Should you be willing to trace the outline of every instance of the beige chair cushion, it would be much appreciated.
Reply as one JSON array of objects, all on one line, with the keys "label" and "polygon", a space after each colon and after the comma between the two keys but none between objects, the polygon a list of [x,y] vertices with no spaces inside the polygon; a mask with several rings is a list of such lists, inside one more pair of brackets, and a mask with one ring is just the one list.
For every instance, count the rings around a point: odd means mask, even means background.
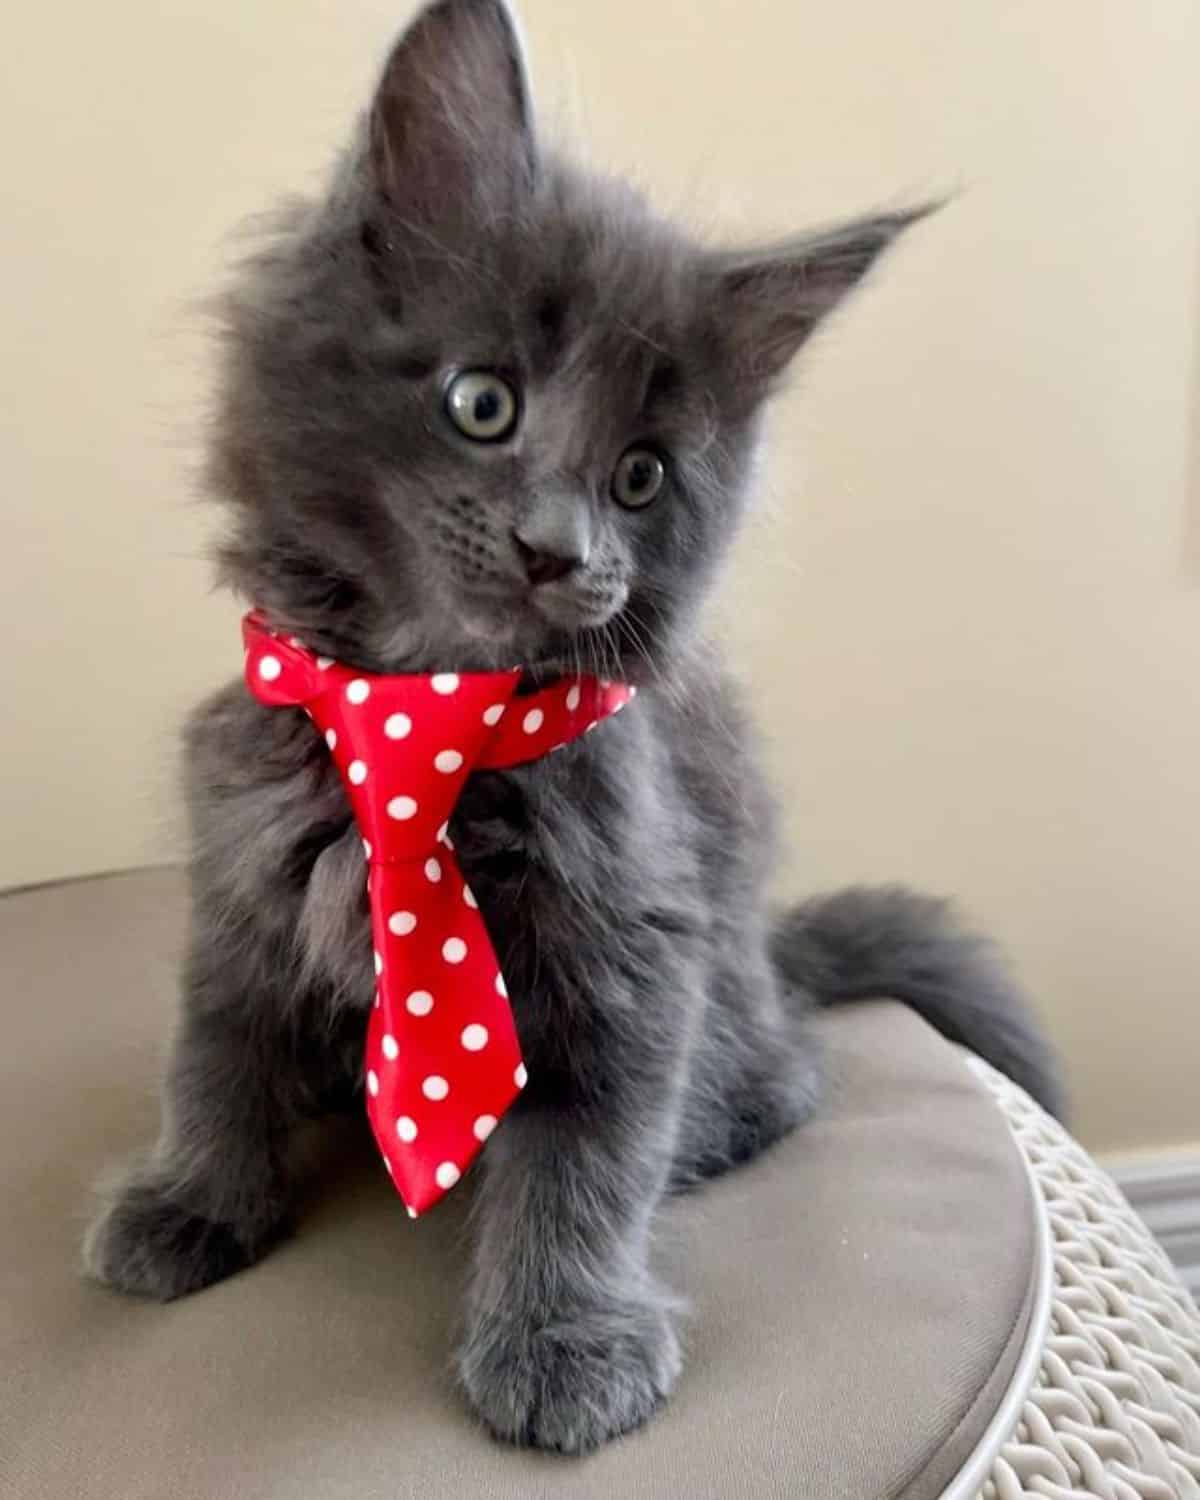
[{"label": "beige chair cushion", "polygon": [[404,1216],[358,1125],[338,1126],[324,1152],[295,1237],[254,1270],[165,1308],[128,1300],[79,1279],[76,1255],[92,1182],[105,1164],[154,1135],[157,1073],[173,1014],[173,971],[184,922],[183,880],[163,870],[41,888],[0,898],[4,1041],[0,1055],[0,1496],[8,1500],[459,1500],[585,1500],[758,1500],[924,1500],[937,1495],[974,1447],[1008,1382],[1023,1343],[1032,1292],[1034,1223],[1023,1166],[1002,1116],[955,1052],[897,1004],[855,1006],[824,1018],[832,1087],[824,1115],[755,1164],[670,1207],[662,1227],[662,1268],[691,1301],[686,1368],[673,1402],[651,1426],[582,1463],[502,1449],[487,1439],[455,1394],[449,1360],[463,1252],[465,1189],[415,1226]]}]

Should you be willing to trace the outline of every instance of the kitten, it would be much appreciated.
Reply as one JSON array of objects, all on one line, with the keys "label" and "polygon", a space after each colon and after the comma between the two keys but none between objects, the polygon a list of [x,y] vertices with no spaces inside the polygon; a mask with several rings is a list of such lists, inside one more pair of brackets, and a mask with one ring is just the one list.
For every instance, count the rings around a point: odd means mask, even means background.
[{"label": "kitten", "polygon": [[[547,152],[535,136],[517,32],[502,0],[441,0],[420,14],[394,49],[363,124],[322,201],[289,210],[232,295],[210,473],[231,522],[221,554],[224,581],[321,652],[372,671],[488,670],[523,661],[532,682],[588,667],[643,687],[629,710],[550,759],[471,778],[450,829],[508,976],[531,1082],[473,1172],[476,1240],[457,1367],[467,1398],[499,1438],[575,1454],[644,1422],[670,1393],[681,1367],[670,1296],[648,1266],[649,1233],[661,1198],[749,1160],[812,1113],[820,1077],[804,1022],[813,1005],[883,993],[898,996],[1056,1107],[1055,1071],[1019,996],[986,945],[960,932],[940,905],[894,889],[852,891],[773,917],[765,905],[775,823],[747,721],[713,644],[697,634],[696,615],[743,514],[764,403],[811,331],[923,210],[874,217],[754,253],[702,249],[623,184],[582,174]],[[288,1145],[297,1121],[356,1100],[373,979],[360,843],[327,750],[301,712],[261,708],[238,682],[202,705],[187,730],[193,912],[179,1033],[166,1077],[162,1137],[90,1230],[85,1257],[92,1274],[124,1290],[169,1300],[252,1264],[287,1227],[293,1184]],[[449,381],[478,371],[462,411],[444,399]]]}]

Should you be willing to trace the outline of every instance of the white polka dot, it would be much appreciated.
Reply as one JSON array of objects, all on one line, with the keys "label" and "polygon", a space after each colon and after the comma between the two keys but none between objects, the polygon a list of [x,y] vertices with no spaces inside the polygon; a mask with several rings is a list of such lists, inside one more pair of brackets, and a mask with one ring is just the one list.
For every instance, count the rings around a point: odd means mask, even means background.
[{"label": "white polka dot", "polygon": [[522,1062],[516,1069],[514,1073],[514,1083],[518,1089],[524,1089],[528,1081],[528,1075],[526,1067]]},{"label": "white polka dot", "polygon": [[385,1168],[388,1173],[389,1177],[393,1177],[393,1169],[390,1160],[385,1156],[381,1156],[381,1159]]},{"label": "white polka dot", "polygon": [[498,723],[505,713],[506,705],[502,704],[493,704],[486,709],[483,714],[483,722],[490,727],[494,727]]},{"label": "white polka dot", "polygon": [[594,720],[587,725],[585,732],[589,734],[597,728],[598,721]]},{"label": "white polka dot", "polygon": [[451,937],[443,943],[442,953],[445,960],[451,964],[461,963],[467,955],[467,945],[461,938]]},{"label": "white polka dot", "polygon": [[438,1186],[444,1190],[448,1190],[457,1184],[461,1175],[459,1168],[453,1162],[443,1162],[436,1168],[435,1177]]},{"label": "white polka dot", "polygon": [[417,917],[413,912],[400,910],[392,913],[388,919],[388,929],[394,936],[407,936],[417,927]]},{"label": "white polka dot", "polygon": [[486,1141],[496,1127],[498,1122],[495,1116],[486,1114],[478,1117],[473,1124],[473,1133],[479,1141]]},{"label": "white polka dot", "polygon": [[379,1090],[379,1081],[377,1075],[373,1070],[368,1070],[366,1077],[366,1082],[368,1091],[372,1097],[377,1097]]},{"label": "white polka dot", "polygon": [[397,740],[405,738],[411,732],[412,722],[408,715],[399,712],[389,715],[384,724],[384,733],[389,739]]},{"label": "white polka dot", "polygon": [[265,655],[259,660],[258,670],[260,677],[267,681],[273,681],[280,676],[282,669],[281,664],[277,658],[271,655]]},{"label": "white polka dot", "polygon": [[469,886],[464,885],[462,894],[464,902],[471,909],[478,910],[478,902],[472,890]]},{"label": "white polka dot", "polygon": [[396,1130],[399,1137],[404,1143],[410,1143],[416,1139],[418,1134],[418,1128],[414,1120],[407,1116],[400,1116],[396,1122]]},{"label": "white polka dot", "polygon": [[359,705],[366,701],[370,693],[370,686],[366,680],[357,677],[348,684],[345,695],[349,702]]},{"label": "white polka dot", "polygon": [[451,774],[458,771],[462,767],[463,757],[459,751],[452,749],[441,750],[435,757],[434,764],[436,769],[443,774]]},{"label": "white polka dot", "polygon": [[319,670],[326,671],[329,667],[333,665],[333,658],[325,656],[316,656],[316,663]]},{"label": "white polka dot", "polygon": [[462,1032],[460,1038],[462,1046],[468,1051],[477,1052],[485,1048],[489,1039],[487,1028],[480,1024],[467,1025]]},{"label": "white polka dot", "polygon": [[410,993],[405,1001],[406,1011],[415,1016],[426,1016],[432,1011],[434,1004],[433,997],[430,992],[423,990],[417,990]]},{"label": "white polka dot", "polygon": [[528,711],[523,718],[522,725],[523,731],[528,735],[536,734],[541,728],[544,722],[544,714],[542,710],[536,708]]},{"label": "white polka dot", "polygon": [[460,680],[457,674],[449,673],[435,674],[430,681],[433,691],[441,695],[447,695],[452,694],[458,689]]},{"label": "white polka dot", "polygon": [[443,822],[437,831],[436,838],[436,842],[447,842],[448,822]]},{"label": "white polka dot", "polygon": [[364,838],[362,841],[362,845],[365,857],[369,860],[372,854],[372,846],[369,840]]},{"label": "white polka dot", "polygon": [[569,689],[566,699],[566,705],[569,711],[573,712],[578,709],[581,699],[581,690],[580,686],[577,682]]},{"label": "white polka dot", "polygon": [[431,857],[425,862],[424,871],[426,877],[430,882],[435,883],[439,882],[442,877],[442,869],[439,861],[435,857]]},{"label": "white polka dot", "polygon": [[398,796],[389,800],[387,804],[388,816],[397,821],[406,821],[414,817],[418,809],[418,805],[414,799],[407,796]]},{"label": "white polka dot", "polygon": [[418,1214],[416,1210],[409,1205],[406,1209],[407,1214],[410,1219],[415,1220],[418,1218]]},{"label": "white polka dot", "polygon": [[381,954],[376,950],[374,954],[374,962],[375,972],[377,976],[381,974],[383,970],[383,959]]},{"label": "white polka dot", "polygon": [[382,1040],[382,1050],[385,1057],[390,1061],[395,1061],[399,1054],[399,1047],[394,1037],[390,1034],[385,1034]]},{"label": "white polka dot", "polygon": [[338,737],[335,729],[329,728],[325,734],[325,741],[328,747],[331,751],[335,749],[338,741]]},{"label": "white polka dot", "polygon": [[502,974],[497,974],[494,983],[495,991],[503,998],[507,998],[508,993],[505,981]]},{"label": "white polka dot", "polygon": [[355,785],[360,785],[367,779],[368,769],[364,761],[355,759],[351,762],[347,772],[349,780]]},{"label": "white polka dot", "polygon": [[422,1092],[427,1099],[435,1102],[444,1100],[449,1095],[449,1085],[444,1077],[435,1074],[426,1077],[422,1084]]}]

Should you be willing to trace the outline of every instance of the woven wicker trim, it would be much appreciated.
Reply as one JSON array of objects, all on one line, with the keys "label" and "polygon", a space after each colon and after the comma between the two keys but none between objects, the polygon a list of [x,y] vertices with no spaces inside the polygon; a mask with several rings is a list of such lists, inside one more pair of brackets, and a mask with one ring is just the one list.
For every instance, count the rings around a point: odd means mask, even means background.
[{"label": "woven wicker trim", "polygon": [[[1028,1154],[1016,1147],[1027,1177],[1029,1209],[1034,1228],[1028,1317],[1019,1358],[1006,1387],[974,1449],[942,1493],[942,1500],[975,1500],[988,1477],[998,1453],[1013,1434],[1039,1374],[1042,1355],[1050,1329],[1055,1283],[1053,1239],[1045,1200]],[[965,1051],[961,1054],[973,1071],[980,1060]]]},{"label": "woven wicker trim", "polygon": [[1069,1135],[1016,1086],[974,1058],[969,1062],[1004,1112],[1041,1195],[1050,1232],[1054,1275],[1049,1325],[1035,1379],[1014,1426],[976,1495],[979,1500],[1200,1500],[1200,1315],[1166,1256],[1112,1182]]}]

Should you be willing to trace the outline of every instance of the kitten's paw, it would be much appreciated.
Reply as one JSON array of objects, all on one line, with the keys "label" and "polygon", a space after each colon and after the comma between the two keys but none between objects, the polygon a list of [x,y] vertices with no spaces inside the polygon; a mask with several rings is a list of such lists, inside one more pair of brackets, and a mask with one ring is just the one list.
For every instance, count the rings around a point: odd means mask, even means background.
[{"label": "kitten's paw", "polygon": [[231,1225],[212,1222],[173,1202],[160,1184],[133,1179],[109,1202],[88,1230],[82,1251],[85,1273],[123,1292],[165,1302],[197,1290],[229,1276],[251,1264],[258,1255],[239,1238]]},{"label": "kitten's paw", "polygon": [[666,1311],[653,1305],[618,1304],[564,1317],[539,1330],[505,1320],[473,1329],[459,1355],[459,1373],[469,1400],[496,1437],[506,1442],[574,1455],[583,1454],[646,1422],[671,1393],[682,1365],[679,1342]]}]

